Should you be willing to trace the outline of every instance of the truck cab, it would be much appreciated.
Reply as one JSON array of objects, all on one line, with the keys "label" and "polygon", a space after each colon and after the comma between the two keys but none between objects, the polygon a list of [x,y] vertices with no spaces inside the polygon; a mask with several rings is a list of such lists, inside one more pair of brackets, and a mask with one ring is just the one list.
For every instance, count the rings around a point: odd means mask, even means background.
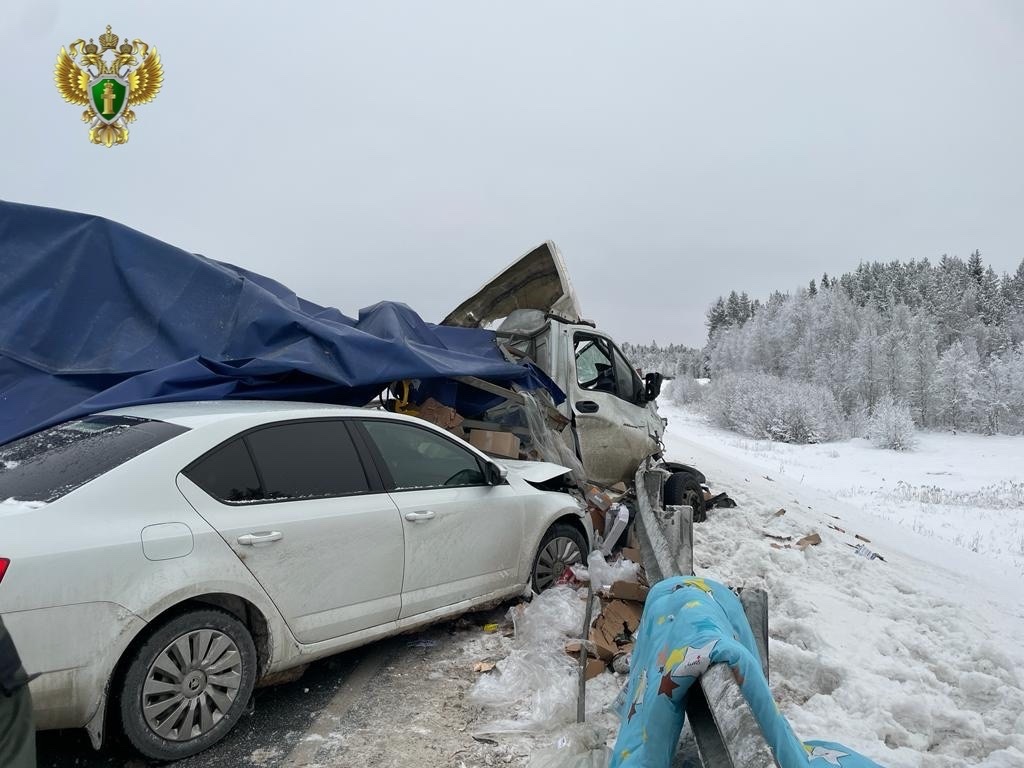
[{"label": "truck cab", "polygon": [[580,309],[557,247],[550,240],[526,254],[462,304],[443,321],[444,325],[487,328],[493,325],[500,343],[511,358],[532,361],[555,381],[568,398],[557,408],[571,423],[560,434],[581,461],[588,479],[599,484],[631,483],[641,461],[660,451],[664,424],[655,404],[661,383],[661,374],[649,372],[643,379],[611,337],[581,315]]}]

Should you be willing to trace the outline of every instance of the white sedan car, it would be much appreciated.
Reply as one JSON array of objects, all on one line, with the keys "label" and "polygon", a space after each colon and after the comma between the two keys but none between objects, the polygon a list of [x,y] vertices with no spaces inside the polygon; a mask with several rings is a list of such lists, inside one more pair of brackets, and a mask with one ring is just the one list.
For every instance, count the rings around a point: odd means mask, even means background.
[{"label": "white sedan car", "polygon": [[0,505],[0,610],[29,673],[42,673],[31,684],[38,729],[86,727],[98,748],[108,710],[139,752],[154,759],[176,759],[199,752],[222,738],[234,726],[258,680],[306,662],[550,584],[568,564],[584,559],[593,535],[588,516],[572,496],[548,488],[568,470],[546,463],[495,461],[449,433],[420,420],[384,412],[304,403],[231,401],[138,406],[74,420],[0,447]]}]

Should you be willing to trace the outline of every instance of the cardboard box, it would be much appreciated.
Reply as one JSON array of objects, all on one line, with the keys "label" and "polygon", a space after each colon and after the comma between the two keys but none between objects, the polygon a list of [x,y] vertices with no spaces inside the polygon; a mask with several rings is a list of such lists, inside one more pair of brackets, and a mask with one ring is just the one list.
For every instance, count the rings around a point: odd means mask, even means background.
[{"label": "cardboard box", "polygon": [[594,643],[598,657],[610,663],[616,653],[631,648],[632,642],[621,646],[615,642],[615,638],[623,634],[624,630],[628,629],[630,633],[635,633],[639,626],[642,613],[642,604],[635,602],[629,602],[622,600],[612,600],[604,606],[602,612],[593,623],[589,639]]},{"label": "cardboard box", "polygon": [[417,413],[418,417],[459,435],[464,434],[461,425],[465,419],[453,409],[442,404],[433,398],[428,398],[419,408]]},{"label": "cardboard box", "polygon": [[594,645],[597,657],[609,663],[619,650],[613,640],[607,638],[603,632],[593,627],[590,633],[590,640]]},{"label": "cardboard box", "polygon": [[520,452],[520,441],[518,436],[512,433],[475,429],[469,429],[469,443],[482,451],[489,454],[505,458],[518,459]]},{"label": "cardboard box", "polygon": [[588,657],[586,664],[584,675],[584,680],[589,680],[604,672],[607,668],[606,662],[600,659]]},{"label": "cardboard box", "polygon": [[645,603],[649,592],[649,588],[641,584],[634,582],[617,581],[610,586],[608,593],[611,598],[615,599]]}]

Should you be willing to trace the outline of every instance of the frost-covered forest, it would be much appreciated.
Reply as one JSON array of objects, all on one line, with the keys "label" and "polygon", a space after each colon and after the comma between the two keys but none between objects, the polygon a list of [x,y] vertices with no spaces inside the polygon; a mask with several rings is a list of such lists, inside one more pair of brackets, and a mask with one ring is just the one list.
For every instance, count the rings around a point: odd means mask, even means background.
[{"label": "frost-covered forest", "polygon": [[685,348],[676,349],[658,365],[658,350],[645,346],[631,348],[638,366],[683,376],[684,372],[711,377],[706,388],[680,380],[674,390],[682,401],[699,400],[704,411],[718,424],[754,436],[794,442],[813,442],[847,436],[870,436],[877,444],[895,448],[912,448],[914,427],[1014,434],[1024,433],[1024,261],[1013,275],[998,275],[976,251],[968,260],[944,255],[934,266],[928,261],[862,263],[855,271],[830,279],[827,274],[792,293],[775,292],[763,302],[735,292],[714,302],[707,313],[708,341],[697,363]]}]

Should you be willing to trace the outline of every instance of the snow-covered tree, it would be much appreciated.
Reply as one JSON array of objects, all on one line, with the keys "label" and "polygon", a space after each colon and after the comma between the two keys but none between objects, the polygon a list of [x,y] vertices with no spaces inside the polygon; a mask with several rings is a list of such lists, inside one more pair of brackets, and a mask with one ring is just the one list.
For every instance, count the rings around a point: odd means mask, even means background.
[{"label": "snow-covered tree", "polygon": [[974,415],[974,411],[978,398],[978,366],[976,355],[972,355],[962,342],[957,341],[944,351],[939,360],[937,374],[941,416],[946,424],[955,429],[966,428]]},{"label": "snow-covered tree", "polygon": [[868,438],[876,447],[903,451],[912,450],[916,444],[916,431],[909,407],[887,394],[877,405],[868,422]]}]

